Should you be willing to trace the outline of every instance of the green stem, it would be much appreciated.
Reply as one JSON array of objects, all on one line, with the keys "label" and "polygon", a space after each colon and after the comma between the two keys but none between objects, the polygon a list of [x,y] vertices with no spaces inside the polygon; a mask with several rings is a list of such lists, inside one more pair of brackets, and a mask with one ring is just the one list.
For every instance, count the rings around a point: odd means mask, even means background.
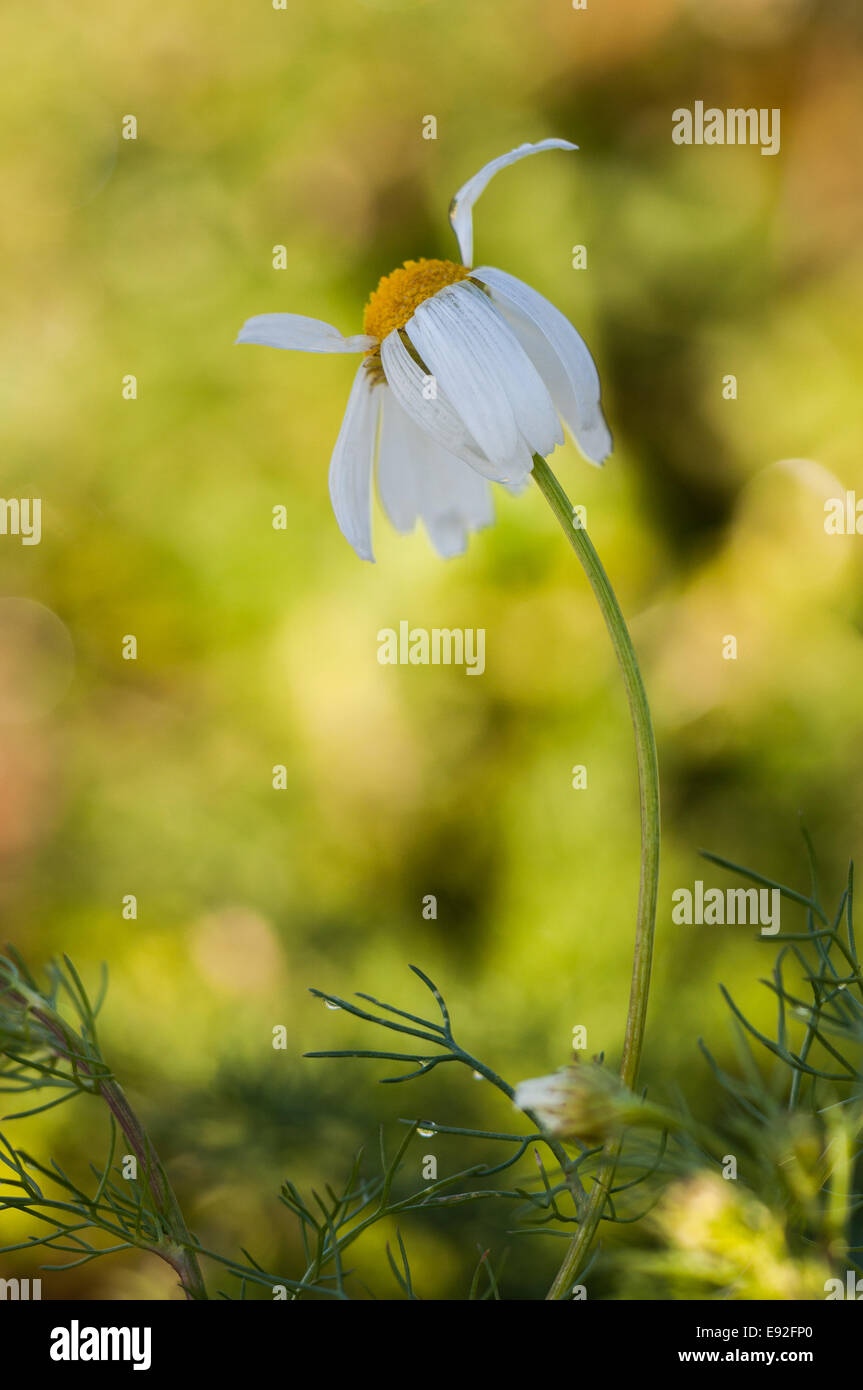
[{"label": "green stem", "polygon": [[92,1058],[86,1055],[86,1039],[79,1038],[61,1016],[38,1000],[38,1008],[23,994],[14,994],[57,1040],[57,1050],[72,1062],[73,1067],[92,1082],[94,1094],[100,1095],[107,1105],[143,1169],[155,1211],[162,1220],[168,1234],[166,1240],[149,1248],[175,1270],[188,1300],[205,1301],[208,1297],[191,1235],[168,1177],[148,1134],[136,1116],[119,1084],[109,1077],[101,1076],[104,1066],[94,1066]]},{"label": "green stem", "polygon": [[163,1219],[169,1233],[167,1242],[154,1251],[177,1271],[187,1300],[207,1301],[208,1295],[198,1260],[193,1248],[194,1243],[186,1225],[182,1210],[162,1164],[149,1136],[137,1118],[120,1086],[114,1081],[100,1081],[99,1091],[126,1137],[144,1171],[157,1212]]},{"label": "green stem", "polygon": [[[535,454],[533,476],[583,566],[606,623],[623,677],[635,734],[641,821],[641,867],[631,988],[621,1066],[621,1078],[630,1089],[636,1089],[645,1028],[654,937],[660,849],[659,783],[655,740],[648,702],[629,631],[609,580],[585,529],[577,522],[572,504],[546,461]],[[600,1223],[620,1151],[620,1139],[613,1139],[606,1145],[593,1189],[579,1226],[547,1296],[551,1300],[563,1299],[585,1266]]]}]

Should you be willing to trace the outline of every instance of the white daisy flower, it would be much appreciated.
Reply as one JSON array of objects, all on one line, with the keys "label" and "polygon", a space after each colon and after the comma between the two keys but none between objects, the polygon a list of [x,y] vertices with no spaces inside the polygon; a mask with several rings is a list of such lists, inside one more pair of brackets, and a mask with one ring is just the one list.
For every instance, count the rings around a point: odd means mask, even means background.
[{"label": "white daisy flower", "polygon": [[473,267],[472,207],[498,169],[547,149],[577,149],[570,141],[551,139],[523,145],[489,162],[455,194],[449,213],[462,261],[412,260],[382,279],[365,308],[363,334],[345,338],[330,324],[294,314],[266,314],[247,320],[236,341],[310,352],[362,352],[365,356],[355,378],[330,465],[330,494],[339,528],[361,558],[372,561],[371,490],[376,453],[378,496],[395,529],[407,534],[421,518],[437,551],[445,558],[464,552],[469,533],[493,522],[491,481],[520,492],[531,474],[534,453],[546,457],[563,439],[561,420],[567,425],[585,458],[599,466],[611,450],[611,438],[600,408],[600,380],[589,350],[571,323],[544,297],[509,273],[487,266]]}]

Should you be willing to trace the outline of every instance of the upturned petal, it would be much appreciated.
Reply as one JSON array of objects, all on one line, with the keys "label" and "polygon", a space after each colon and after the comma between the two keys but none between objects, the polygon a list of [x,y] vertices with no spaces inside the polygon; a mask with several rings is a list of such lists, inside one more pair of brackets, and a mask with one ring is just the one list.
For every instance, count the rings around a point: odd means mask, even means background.
[{"label": "upturned petal", "polygon": [[450,204],[449,217],[458,242],[462,261],[466,266],[470,266],[473,258],[473,237],[472,208],[493,177],[499,170],[531,155],[551,149],[577,150],[578,146],[568,141],[557,138],[549,138],[536,143],[526,143],[488,162],[457,191]]}]

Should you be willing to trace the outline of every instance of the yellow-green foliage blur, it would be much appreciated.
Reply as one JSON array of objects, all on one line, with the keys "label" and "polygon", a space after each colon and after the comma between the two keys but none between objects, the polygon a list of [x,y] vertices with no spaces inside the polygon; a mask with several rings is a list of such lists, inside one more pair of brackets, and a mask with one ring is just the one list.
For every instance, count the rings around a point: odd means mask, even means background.
[{"label": "yellow-green foliage blur", "polygon": [[[580,152],[546,154],[501,173],[475,208],[476,257],[529,281],[575,321],[596,356],[616,451],[602,471],[587,466],[570,442],[551,461],[588,525],[632,626],[658,730],[665,832],[656,964],[643,1078],[665,1097],[678,1085],[697,1108],[712,1104],[698,1036],[733,1067],[722,980],[757,1021],[770,1017],[770,945],[750,929],[673,926],[673,889],[732,881],[697,855],[705,847],[805,888],[801,812],[835,897],[859,840],[863,793],[863,538],[825,533],[825,500],[863,489],[860,447],[861,15],[851,0],[614,0],[577,10],[566,0],[329,0],[325,3],[138,0],[5,1],[0,26],[0,338],[4,498],[42,498],[41,543],[0,535],[0,899],[5,933],[34,967],[66,951],[89,983],[110,963],[102,1043],[165,1160],[191,1225],[206,1245],[294,1273],[301,1258],[294,1218],[276,1201],[280,1182],[342,1181],[360,1142],[396,1141],[399,1116],[507,1130],[520,1123],[501,1096],[450,1067],[406,1087],[378,1087],[386,1063],[301,1061],[304,1049],[383,1044],[306,992],[365,990],[419,1012],[426,1004],[407,963],[422,965],[446,991],[462,1041],[514,1083],[567,1062],[574,1025],[586,1026],[589,1051],[619,1058],[629,979],[638,872],[638,812],[631,727],[607,634],[580,569],[537,490],[497,497],[497,520],[457,561],[438,560],[423,533],[401,539],[375,510],[376,565],[361,564],[337,530],[326,476],[356,360],[232,345],[249,315],[295,311],[356,332],[378,278],[408,258],[454,254],[446,210],[453,192],[488,159],[526,140],[566,136]],[[480,1249],[506,1247],[510,1213],[472,1207],[405,1223],[416,1283],[427,1297],[463,1298]],[[78,1174],[104,1159],[107,1121],[96,1100],[5,1127],[15,1143]],[[719,107],[781,108],[781,150],[674,145],[671,112],[700,100]],[[179,1298],[174,1275],[152,1257],[122,1256],[44,1278],[43,1298]],[[377,632],[399,624],[486,629],[486,670],[379,665]],[[508,1291],[536,1297],[553,1272],[560,1242],[519,1243]],[[353,1265],[378,1296],[393,1296],[379,1230],[352,1251]],[[37,1259],[19,1255],[0,1274],[35,1274]],[[276,1024],[288,1028],[286,1052],[270,1045]],[[434,1141],[442,1175],[456,1155]]]}]

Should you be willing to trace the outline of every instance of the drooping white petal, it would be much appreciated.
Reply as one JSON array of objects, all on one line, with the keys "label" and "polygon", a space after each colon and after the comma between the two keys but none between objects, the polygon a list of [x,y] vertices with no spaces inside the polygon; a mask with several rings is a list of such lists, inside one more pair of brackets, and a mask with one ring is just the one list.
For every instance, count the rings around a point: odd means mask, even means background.
[{"label": "drooping white petal", "polygon": [[342,532],[361,559],[373,561],[371,533],[371,478],[381,392],[374,387],[365,366],[361,366],[356,374],[337,441],[331,459],[329,474],[330,496],[337,521]]},{"label": "drooping white petal", "polygon": [[377,473],[378,490],[381,502],[391,523],[398,532],[405,534],[414,529],[420,508],[420,484],[417,463],[417,440],[420,430],[401,407],[392,391],[383,391]]},{"label": "drooping white petal", "polygon": [[438,390],[443,390],[471,436],[476,440],[484,454],[499,466],[501,480],[519,477],[530,469],[530,456],[520,435],[500,373],[494,370],[483,324],[473,321],[471,300],[456,302],[449,286],[421,304],[405,326],[406,333],[433,377]]},{"label": "drooping white petal", "polygon": [[444,449],[466,462],[483,476],[499,481],[504,481],[504,469],[485,456],[459,416],[438,381],[430,382],[427,374],[414,359],[402,340],[399,331],[393,331],[382,341],[381,360],[387,383],[404,411],[417,425]]},{"label": "drooping white petal", "polygon": [[249,343],[283,349],[322,353],[357,352],[369,350],[377,345],[377,340],[369,335],[356,335],[346,338],[333,326],[322,321],[295,314],[266,314],[252,317],[243,325],[235,343]]},{"label": "drooping white petal", "polygon": [[471,314],[487,333],[486,344],[495,368],[504,379],[517,427],[530,450],[546,457],[555,446],[564,442],[563,432],[548,388],[518,340],[514,344],[512,330],[486,294],[468,281],[452,286],[453,295],[460,296],[460,305],[466,295],[470,296]]},{"label": "drooping white petal", "polygon": [[403,532],[412,529],[418,515],[422,518],[435,549],[446,559],[464,552],[470,533],[493,522],[493,508],[490,485],[473,468],[444,449],[405,414],[392,392],[383,392],[380,452],[378,462],[378,485],[382,503],[395,528]]},{"label": "drooping white petal", "polygon": [[568,319],[550,302],[531,287],[506,272],[490,267],[481,267],[472,272],[472,277],[488,287],[548,386],[555,404],[574,436],[582,452],[589,461],[599,465],[612,451],[612,439],[601,410],[599,376],[589,349]]},{"label": "drooping white petal", "polygon": [[428,461],[424,471],[421,515],[433,545],[442,557],[449,558],[463,553],[467,547],[470,533],[493,524],[494,512],[490,484],[461,461],[443,450],[432,441],[426,440]]},{"label": "drooping white petal", "polygon": [[587,461],[596,466],[601,466],[612,450],[612,439],[596,397],[592,396],[589,404],[574,393],[570,376],[555,349],[534,321],[511,305],[501,304],[501,308],[516,335],[545,381],[558,411]]},{"label": "drooping white petal", "polygon": [[526,143],[490,161],[460,188],[450,203],[449,217],[457,239],[463,265],[471,266],[473,254],[473,239],[472,208],[492,178],[499,170],[533,154],[552,149],[577,150],[577,145],[563,139],[551,138],[533,144]]},{"label": "drooping white petal", "polygon": [[564,439],[549,393],[532,363],[498,311],[478,286],[463,282],[445,287],[419,305],[405,327],[407,335],[486,456],[500,463],[506,481],[520,481],[531,471],[533,453],[547,454]]}]

